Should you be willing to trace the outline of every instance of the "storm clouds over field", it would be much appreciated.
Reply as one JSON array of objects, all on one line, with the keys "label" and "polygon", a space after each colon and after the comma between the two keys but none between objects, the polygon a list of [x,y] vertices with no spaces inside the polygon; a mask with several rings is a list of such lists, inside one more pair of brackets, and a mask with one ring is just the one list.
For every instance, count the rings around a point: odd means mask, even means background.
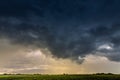
[{"label": "storm clouds over field", "polygon": [[[18,69],[21,71],[25,72],[25,70],[18,67],[22,66],[20,65],[24,65],[25,69],[30,70],[29,66],[38,65],[43,65],[41,70],[39,71],[44,72],[43,70],[47,68],[51,65],[55,66],[59,62],[63,65],[64,60],[70,60],[70,65],[73,65],[73,67],[79,66],[80,67],[86,63],[87,65],[86,61],[87,61],[89,65],[89,60],[87,57],[91,55],[95,57],[96,56],[102,57],[99,60],[93,58],[89,58],[94,62],[100,62],[102,58],[106,58],[102,60],[104,61],[108,61],[105,65],[113,65],[112,70],[108,70],[108,72],[113,71],[114,73],[114,69],[115,65],[119,65],[120,59],[120,4],[119,6],[120,2],[119,0],[0,0],[0,55],[2,68],[13,69],[13,68]],[[40,69],[35,67],[34,67],[32,71],[30,72],[34,72],[36,69]],[[50,60],[52,59],[56,59],[58,60],[58,62],[54,61]],[[43,56],[47,56],[48,58],[43,59]],[[94,63],[95,67],[98,64]],[[6,65],[5,62],[9,62]],[[15,65],[17,66],[12,66],[11,64]],[[104,66],[103,70],[106,69]],[[90,67],[87,67],[88,70]],[[49,74],[51,71],[50,72],[47,70]],[[65,65],[63,66],[67,66],[69,65]],[[117,67],[116,71],[118,71]],[[56,66],[59,67],[61,66]],[[90,72],[89,70],[87,71]],[[70,71],[65,71],[68,72]]]}]

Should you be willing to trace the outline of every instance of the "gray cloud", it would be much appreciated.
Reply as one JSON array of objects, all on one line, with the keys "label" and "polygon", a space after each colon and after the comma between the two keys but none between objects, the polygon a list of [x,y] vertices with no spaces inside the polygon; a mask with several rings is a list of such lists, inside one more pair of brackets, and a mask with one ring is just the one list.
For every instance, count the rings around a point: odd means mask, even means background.
[{"label": "gray cloud", "polygon": [[[83,61],[85,56],[91,54],[97,54],[95,53],[100,52],[104,53],[104,56],[111,60],[115,61],[119,61],[119,47],[120,43],[119,39],[120,37],[119,32],[120,30],[119,25],[115,25],[120,22],[119,21],[120,6],[119,5],[120,1],[119,0],[113,1],[115,0],[103,0],[99,1],[91,0],[84,0],[86,1],[80,0],[59,0],[55,1],[45,0],[46,1],[40,0],[36,0],[24,1],[14,0],[10,1],[6,0],[5,1],[1,0],[0,3],[1,3],[0,8],[1,13],[0,14],[0,37],[2,38],[6,38],[10,40],[12,44],[16,44],[24,46],[34,46],[39,48],[42,49],[50,51],[53,56],[59,58],[68,58],[76,61],[79,62],[79,58],[81,57],[80,62]],[[113,49],[112,50],[107,48],[97,49],[101,46],[105,44],[109,45],[105,47],[110,47]],[[109,46],[110,44],[114,45],[113,46]]]}]

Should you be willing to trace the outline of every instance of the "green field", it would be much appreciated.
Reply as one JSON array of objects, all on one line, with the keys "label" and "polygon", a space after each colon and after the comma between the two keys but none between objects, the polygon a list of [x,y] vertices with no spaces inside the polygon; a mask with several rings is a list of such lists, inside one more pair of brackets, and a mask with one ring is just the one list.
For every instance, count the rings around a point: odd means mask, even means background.
[{"label": "green field", "polygon": [[120,75],[0,75],[0,80],[120,80]]}]

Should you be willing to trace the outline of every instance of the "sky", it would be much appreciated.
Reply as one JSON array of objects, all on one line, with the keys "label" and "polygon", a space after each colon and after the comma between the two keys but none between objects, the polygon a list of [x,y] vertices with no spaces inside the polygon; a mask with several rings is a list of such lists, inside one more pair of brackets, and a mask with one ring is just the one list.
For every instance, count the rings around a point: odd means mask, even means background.
[{"label": "sky", "polygon": [[65,73],[72,74],[78,74],[101,73],[103,72],[108,73],[113,73],[120,74],[120,17],[120,0],[0,0],[0,74],[7,73],[33,73],[50,74],[61,74]]}]

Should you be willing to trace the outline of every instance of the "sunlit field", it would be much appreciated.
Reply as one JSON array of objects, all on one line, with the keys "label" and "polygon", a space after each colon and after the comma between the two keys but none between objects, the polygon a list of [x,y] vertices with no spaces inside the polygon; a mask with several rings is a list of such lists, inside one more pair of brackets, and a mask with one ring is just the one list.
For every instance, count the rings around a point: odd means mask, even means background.
[{"label": "sunlit field", "polygon": [[120,80],[120,75],[43,75],[37,74],[31,75],[27,74],[23,75],[24,74],[20,75],[0,75],[0,80]]}]

